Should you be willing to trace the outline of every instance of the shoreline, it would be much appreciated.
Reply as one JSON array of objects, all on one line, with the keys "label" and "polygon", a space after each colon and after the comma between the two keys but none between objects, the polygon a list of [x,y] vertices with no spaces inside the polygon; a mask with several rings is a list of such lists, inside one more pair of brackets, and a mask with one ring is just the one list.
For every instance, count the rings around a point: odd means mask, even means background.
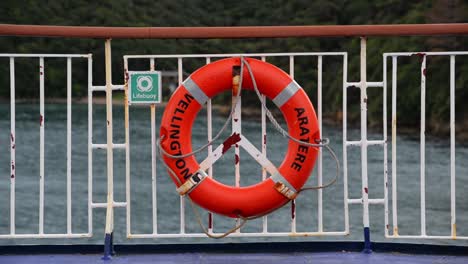
[{"label": "shoreline", "polygon": [[[449,123],[445,124],[441,124],[440,122],[432,122],[430,121],[426,123],[426,135],[431,138],[438,140],[449,140],[450,136],[450,130]],[[342,112],[323,114],[323,124],[339,128],[342,127]],[[468,141],[468,121],[456,123],[456,141]],[[400,126],[398,128],[398,135],[419,137],[420,130],[419,126]],[[258,107],[254,108],[250,107],[242,107],[242,113],[247,119],[259,120],[261,118]],[[230,110],[230,106],[217,104],[212,106],[213,110],[224,115],[228,115]],[[67,104],[67,98],[47,98],[44,103],[51,104]],[[106,96],[95,96],[93,99],[93,105],[106,105]],[[374,132],[382,133],[382,123],[377,123],[373,124],[370,124],[368,128]],[[115,96],[113,99],[113,105],[124,106],[124,98],[121,96]],[[72,104],[88,104],[88,98],[86,97],[72,99]],[[16,103],[22,104],[29,103],[38,103],[39,99],[16,99]],[[348,121],[348,128],[352,128],[359,129],[360,125],[350,125],[350,123],[359,123],[359,117],[349,120]],[[279,109],[275,108],[274,109],[270,109],[275,116],[280,114]],[[11,101],[6,98],[0,98],[0,103],[8,103]],[[157,104],[163,107],[167,106],[167,102]],[[141,107],[144,105],[134,105],[137,107]],[[391,129],[389,126],[389,134],[391,133]]]}]

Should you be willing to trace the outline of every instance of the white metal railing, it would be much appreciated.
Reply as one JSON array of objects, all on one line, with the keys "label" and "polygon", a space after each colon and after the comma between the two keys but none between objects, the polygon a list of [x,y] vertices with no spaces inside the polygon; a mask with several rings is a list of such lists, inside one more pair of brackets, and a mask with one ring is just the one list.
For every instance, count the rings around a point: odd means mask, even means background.
[{"label": "white metal railing", "polygon": [[[455,77],[455,60],[457,56],[467,56],[468,52],[414,52],[384,53],[383,57],[384,61],[384,68],[383,72],[385,89],[386,91],[387,66],[388,58],[391,58],[392,64],[391,76],[392,96],[392,151],[391,155],[392,167],[392,234],[389,233],[389,209],[389,199],[385,199],[385,219],[386,225],[385,232],[385,236],[389,238],[424,239],[458,239],[467,240],[468,236],[457,236],[456,213],[456,193],[455,148],[455,90],[456,86]],[[432,235],[427,233],[426,214],[426,140],[425,136],[426,124],[426,59],[431,56],[442,56],[449,57],[450,61],[449,90],[450,88],[450,189],[450,234],[446,235]],[[420,228],[420,235],[409,235],[401,234],[398,227],[398,202],[397,181],[398,177],[397,168],[397,107],[397,79],[398,57],[408,57],[410,56],[417,56],[421,57],[420,68],[420,87],[421,91],[420,100],[421,112],[420,125],[420,161],[419,165],[420,171]],[[386,194],[389,187],[386,187]]]},{"label": "white metal railing", "polygon": [[[0,238],[67,238],[92,237],[92,217],[91,206],[89,205],[88,215],[89,223],[87,233],[73,233],[72,228],[72,209],[71,186],[72,182],[71,167],[71,153],[72,125],[71,102],[72,80],[72,59],[88,58],[88,71],[89,85],[92,81],[92,54],[0,54],[0,58],[9,58],[10,78],[10,161],[11,165],[10,170],[10,232],[7,234],[0,234]],[[39,144],[39,219],[38,232],[29,234],[17,234],[16,229],[16,148],[18,143],[16,137],[15,78],[15,58],[36,58],[39,62],[39,104],[40,108],[39,112],[40,118],[39,131],[40,135]],[[44,233],[44,202],[46,177],[45,172],[45,132],[46,118],[44,109],[45,95],[44,97],[45,84],[45,60],[50,58],[62,58],[66,59],[67,83],[66,81],[67,97],[67,151],[66,158],[67,162],[66,179],[66,209],[67,207],[66,228],[67,232],[62,234],[52,233]],[[92,182],[90,178],[90,187],[87,193],[91,196],[91,186]]]},{"label": "white metal railing", "polygon": [[[330,56],[341,57],[343,64],[343,88],[347,83],[347,52],[305,52],[303,53],[263,53],[241,54],[213,54],[147,55],[124,55],[124,64],[125,72],[129,72],[129,60],[138,59],[146,59],[149,63],[150,70],[155,70],[158,59],[171,59],[177,61],[178,82],[179,86],[183,81],[183,62],[187,59],[204,59],[207,65],[213,59],[244,56],[259,58],[264,61],[269,57],[283,57],[289,59],[289,73],[293,79],[295,72],[294,63],[295,57],[317,57],[317,110],[320,131],[322,127],[322,65],[323,57]],[[324,231],[323,224],[323,190],[317,190],[317,197],[318,201],[317,208],[318,223],[316,227],[310,226],[311,231],[300,232],[296,231],[296,222],[295,201],[292,201],[291,210],[291,232],[272,232],[268,230],[268,216],[263,216],[262,221],[261,232],[243,232],[239,230],[229,236],[236,237],[301,236],[343,236],[349,234],[348,196],[347,191],[347,175],[345,170],[343,175],[344,191],[343,197],[344,223],[343,230],[331,231]],[[156,198],[157,186],[156,163],[156,145],[155,116],[156,106],[151,104],[150,109],[151,113],[152,177],[152,216],[153,232],[146,234],[133,234],[131,228],[131,205],[127,202],[127,224],[127,237],[132,238],[168,238],[191,237],[205,237],[205,233],[188,233],[186,229],[185,198],[180,196],[180,228],[178,233],[162,233],[157,230],[157,214],[158,202]],[[131,177],[130,164],[129,117],[128,104],[126,104],[125,112],[126,142],[126,201],[131,201],[130,193],[130,183]],[[212,141],[212,109],[211,100],[208,100],[206,108],[207,114],[207,140]],[[323,171],[322,151],[320,150],[317,162],[317,169],[318,185],[322,185]],[[240,131],[241,116],[238,108],[232,118],[238,121],[233,123],[233,131]],[[261,127],[262,139],[266,136],[266,115],[262,108],[261,115]],[[240,179],[239,164],[235,164],[235,184],[239,187]],[[209,232],[216,234],[213,230],[213,215],[208,213],[208,222]],[[262,140],[260,152],[267,157],[267,143]],[[211,145],[208,149],[207,157],[212,156],[213,149]],[[266,170],[262,169],[262,180],[267,177]],[[213,176],[212,166],[208,171],[209,177]],[[235,154],[239,156],[239,147],[235,147]],[[236,106],[240,108],[240,103]],[[177,195],[174,191],[173,195]]]},{"label": "white metal railing", "polygon": [[[323,58],[328,57],[337,57],[342,59],[343,77],[343,204],[344,226],[339,230],[324,230],[323,216],[324,212],[323,191],[317,190],[317,226],[308,226],[308,231],[298,231],[296,225],[295,202],[291,207],[290,228],[289,232],[271,232],[268,227],[269,218],[266,216],[261,219],[261,232],[245,232],[241,230],[231,235],[235,237],[322,236],[343,236],[350,233],[348,205],[357,204],[363,206],[363,226],[369,233],[369,205],[383,205],[385,214],[384,232],[386,238],[453,239],[468,239],[468,236],[457,236],[456,230],[455,119],[455,56],[467,56],[468,52],[426,52],[384,53],[383,58],[383,82],[367,82],[366,65],[366,38],[361,38],[361,73],[359,82],[348,82],[348,54],[343,52],[275,53],[233,54],[155,55],[138,55],[124,56],[125,72],[129,71],[129,61],[139,59],[148,60],[151,72],[157,69],[159,59],[168,59],[177,61],[178,83],[182,84],[183,78],[184,60],[193,59],[204,59],[207,64],[213,59],[237,56],[246,56],[259,58],[265,61],[270,57],[285,57],[289,63],[289,73],[294,79],[295,73],[295,57],[312,57],[317,59],[317,111],[320,131],[322,128]],[[126,208],[126,233],[129,238],[170,238],[205,237],[204,233],[190,232],[186,229],[185,199],[179,198],[180,218],[178,232],[170,233],[158,230],[158,202],[157,188],[158,184],[156,140],[157,131],[156,120],[156,105],[149,106],[150,113],[151,145],[151,197],[152,233],[132,234],[131,225],[131,190],[129,105],[125,104],[125,142],[114,143],[112,132],[112,91],[124,91],[127,85],[114,85],[110,73],[110,52],[106,64],[108,73],[105,86],[93,85],[93,64],[91,54],[80,55],[64,54],[0,54],[0,57],[9,58],[10,72],[10,154],[11,158],[10,197],[10,229],[8,234],[0,234],[0,238],[80,238],[93,236],[93,208],[107,208],[107,231],[112,232],[114,222],[113,215],[113,208],[118,207]],[[425,132],[426,78],[425,73],[427,56],[448,56],[450,60],[450,202],[451,230],[450,235],[431,235],[426,232],[426,181]],[[15,189],[16,179],[16,157],[15,58],[37,58],[39,62],[39,113],[41,117],[39,129],[40,136],[39,161],[39,227],[37,233],[25,234],[17,233],[15,229],[16,203]],[[421,229],[419,235],[403,235],[399,233],[398,225],[397,158],[397,65],[399,57],[415,55],[422,56],[420,72],[421,85],[420,156],[420,221]],[[45,129],[44,94],[45,75],[44,69],[47,58],[66,58],[67,80],[67,148],[66,194],[67,212],[66,233],[60,234],[44,233],[44,201],[46,178],[44,167],[46,162],[44,152],[46,147],[44,133]],[[73,233],[72,224],[72,158],[72,116],[71,111],[72,59],[87,58],[88,81],[88,231],[84,233]],[[107,168],[113,168],[113,150],[125,150],[125,201],[113,201],[113,171],[108,169],[108,202],[94,202],[93,197],[93,150],[106,149],[108,156]],[[369,198],[367,146],[383,146],[383,159],[384,197]],[[383,94],[382,109],[383,119],[382,139],[369,140],[367,133],[367,88],[382,88]],[[107,143],[93,142],[93,92],[107,92]],[[347,102],[348,90],[352,87],[360,88],[360,140],[348,140]],[[348,193],[348,148],[359,147],[361,155],[361,197],[349,198]],[[390,57],[392,61],[391,78],[392,95],[391,168],[391,186],[388,177],[387,110],[387,64]],[[207,112],[207,140],[212,141],[212,100],[208,100],[206,108]],[[323,183],[323,160],[321,150],[317,162],[317,171],[318,185]],[[261,111],[261,139],[267,134],[265,112]],[[210,233],[216,234],[213,227],[213,215],[209,213],[207,219]],[[267,144],[262,140],[260,152],[267,157]],[[239,167],[235,168],[235,182],[237,186],[240,181]],[[210,145],[206,156],[210,156],[215,151]],[[262,180],[267,177],[266,171],[262,169]],[[390,230],[390,212],[392,217],[392,230]],[[211,177],[214,171],[210,167],[208,172]],[[241,128],[233,126],[233,130]],[[233,117],[240,119],[240,115]],[[237,147],[236,154],[240,154]]]},{"label": "white metal railing", "polygon": [[[93,65],[92,54],[0,54],[0,58],[9,58],[10,78],[10,161],[11,165],[10,170],[10,229],[8,234],[0,234],[0,239],[29,238],[88,238],[93,236],[93,208],[107,208],[108,202],[95,202],[93,199],[93,150],[107,149],[109,145],[93,142],[93,92],[99,92],[106,91],[106,86],[101,86],[93,85]],[[23,58],[38,59],[39,63],[39,113],[40,117],[39,132],[39,190],[38,211],[39,209],[38,229],[37,233],[18,233],[16,229],[16,163],[16,133],[15,62],[15,58]],[[46,116],[45,115],[45,81],[46,77],[45,70],[46,65],[45,61],[52,58],[66,59],[67,121],[66,129],[67,133],[66,144],[67,145],[66,156],[66,233],[46,233],[44,230],[45,200],[44,198],[46,194],[45,188],[47,176],[45,173],[46,162],[45,157],[45,150],[47,146],[45,135]],[[72,60],[87,59],[88,115],[88,198],[87,211],[88,225],[86,233],[74,233],[72,229],[72,146]],[[114,202],[113,207],[125,207],[127,202]],[[112,144],[112,148],[119,149],[125,149],[125,144]],[[124,90],[124,85],[112,85],[112,90]]]}]

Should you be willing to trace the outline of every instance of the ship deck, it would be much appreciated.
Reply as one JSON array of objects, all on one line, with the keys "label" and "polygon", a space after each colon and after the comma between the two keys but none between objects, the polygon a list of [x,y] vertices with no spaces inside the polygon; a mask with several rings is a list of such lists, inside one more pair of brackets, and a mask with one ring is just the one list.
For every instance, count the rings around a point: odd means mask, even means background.
[{"label": "ship deck", "polygon": [[221,263],[225,264],[234,263],[324,263],[328,264],[341,263],[389,263],[393,264],[406,263],[448,263],[452,264],[463,263],[468,263],[468,251],[466,247],[426,245],[387,243],[373,243],[374,251],[370,254],[363,253],[358,250],[362,247],[362,243],[347,242],[328,242],[324,243],[261,243],[227,244],[140,245],[119,245],[115,247],[117,253],[110,261],[102,260],[102,246],[96,245],[65,245],[55,246],[51,245],[31,246],[6,246],[0,247],[0,263],[4,264],[13,263],[65,263],[69,264],[80,263]]},{"label": "ship deck", "polygon": [[357,252],[326,252],[324,253],[252,253],[244,254],[240,253],[234,254],[212,253],[192,253],[170,254],[132,254],[124,255],[114,258],[110,261],[100,260],[100,255],[96,254],[55,254],[33,255],[12,255],[0,256],[0,263],[14,263],[18,264],[25,263],[47,264],[60,263],[66,263],[70,264],[79,263],[104,263],[108,262],[113,263],[173,263],[222,263],[226,264],[233,263],[257,263],[255,264],[286,263],[294,264],[315,263],[333,264],[338,263],[365,263],[400,264],[412,263],[416,264],[420,263],[457,264],[464,264],[468,263],[468,256],[428,255],[417,255],[394,253],[381,253],[365,254]]}]

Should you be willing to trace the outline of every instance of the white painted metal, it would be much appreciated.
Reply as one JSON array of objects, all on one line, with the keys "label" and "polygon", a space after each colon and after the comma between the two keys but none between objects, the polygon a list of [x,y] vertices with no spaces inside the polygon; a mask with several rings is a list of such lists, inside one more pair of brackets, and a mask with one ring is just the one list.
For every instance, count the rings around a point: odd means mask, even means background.
[{"label": "white painted metal", "polygon": [[[108,145],[106,144],[92,144],[92,149],[107,149],[108,147]],[[113,143],[111,148],[116,149],[126,149],[126,145],[125,143],[119,144],[115,144]]]},{"label": "white painted metal", "polygon": [[[384,53],[384,67],[386,67],[386,58],[392,57],[392,155],[392,205],[393,227],[393,234],[384,234],[388,238],[411,239],[448,239],[467,240],[468,236],[458,236],[456,230],[456,187],[455,152],[455,68],[455,62],[456,56],[467,56],[468,52],[400,52],[396,53]],[[426,209],[425,186],[425,130],[426,78],[425,73],[427,56],[444,56],[449,57],[450,61],[450,152],[450,202],[451,230],[450,235],[428,235],[426,232]],[[420,135],[420,165],[420,223],[421,227],[420,234],[416,235],[403,235],[399,234],[398,225],[398,205],[397,201],[398,197],[397,178],[397,91],[397,57],[417,56],[422,58],[420,70],[421,94],[420,100],[421,106]]]},{"label": "white painted metal", "polygon": [[44,62],[44,58],[40,56],[39,60],[40,88],[40,150],[40,154],[39,163],[40,167],[39,178],[40,176],[39,183],[39,226],[39,234],[43,234],[44,222],[44,182],[45,178],[44,167],[45,166],[44,161],[44,130],[45,124],[44,101],[44,77],[45,73]]},{"label": "white painted metal", "polygon": [[88,58],[88,232],[92,237],[93,231],[93,217],[92,213],[93,187],[92,183],[93,183],[92,179],[93,171],[93,155],[92,142],[93,120],[93,112],[92,108],[93,104],[92,99],[93,98],[92,85],[93,81],[92,76],[93,62],[91,53]]},{"label": "white painted metal", "polygon": [[[232,115],[232,134],[236,133],[241,134],[242,134],[241,127],[242,118],[240,117],[242,116],[241,112],[242,96],[240,95],[236,98],[233,94],[232,99],[232,104],[236,103],[234,107],[234,111]],[[235,156],[234,163],[235,161],[234,169],[235,167],[235,187],[240,187],[240,150],[239,145],[241,144],[235,144],[234,148]],[[236,225],[240,225],[240,220],[239,217],[236,221]],[[240,233],[240,228],[235,231],[236,233]]]},{"label": "white painted metal", "polygon": [[16,123],[15,95],[15,62],[13,57],[10,57],[9,64],[10,62],[10,161],[10,223],[10,234],[13,235],[15,234],[15,228],[16,224],[15,222],[16,208],[15,204],[16,198],[16,193],[15,195],[16,187],[15,185],[16,177]]},{"label": "white painted metal", "polygon": [[385,86],[383,84],[383,82],[366,82],[366,84],[367,88],[374,87],[381,87]]},{"label": "white painted metal", "polygon": [[72,234],[72,213],[71,180],[71,169],[72,163],[71,165],[72,157],[72,112],[71,110],[72,106],[71,102],[72,94],[72,63],[71,58],[67,58],[67,234]]},{"label": "white painted metal", "polygon": [[[180,196],[180,233],[183,234],[185,233],[185,196]],[[183,81],[183,61],[182,57],[178,57],[177,59],[178,65],[178,70],[177,68],[178,74],[178,83],[179,87],[182,83]]]},{"label": "white painted metal", "polygon": [[458,236],[454,237],[451,235],[442,236],[438,235],[399,235],[394,237],[392,236],[386,238],[390,238],[407,239],[421,239],[440,240],[468,240],[468,236]]},{"label": "white painted metal", "polygon": [[[322,123],[322,56],[318,56],[317,61],[317,108],[319,128],[320,133],[323,134]],[[323,232],[323,190],[319,189],[317,192],[317,208],[318,228],[318,232]],[[318,176],[317,181],[317,185],[322,187],[323,169],[323,153],[322,148],[318,148],[319,151],[317,165],[317,174]]]},{"label": "white painted metal", "polygon": [[[383,205],[385,203],[385,199],[368,199],[368,204],[371,205],[371,204],[378,205]],[[348,199],[348,204],[363,204],[363,199]]]},{"label": "white painted metal", "polygon": [[[267,141],[266,120],[266,113],[265,109],[261,106],[261,141],[262,155],[267,158]],[[266,215],[262,217],[262,230],[263,234],[268,232],[268,216]],[[267,173],[266,169],[262,167],[262,181],[266,179],[267,177]],[[262,95],[261,100],[261,104],[266,104],[266,96]],[[261,60],[265,62],[266,62],[266,58],[265,56],[261,56]]]},{"label": "white painted metal", "polygon": [[368,192],[367,157],[367,91],[367,49],[366,38],[362,37],[361,40],[360,68],[361,82],[360,104],[361,106],[361,167],[362,189],[361,191],[363,203],[363,224],[364,228],[369,227],[369,203]]},{"label": "white painted metal", "polygon": [[422,52],[419,51],[415,52],[396,52],[384,53],[384,56],[394,56],[398,57],[411,56],[446,56],[455,55],[453,56],[462,55],[468,55],[468,52],[466,51],[443,52]]},{"label": "white painted metal", "polygon": [[[291,221],[291,232],[268,232],[266,216],[263,220],[262,232],[247,233],[241,232],[231,235],[235,237],[316,236],[341,236],[349,233],[348,208],[349,204],[362,204],[364,209],[363,218],[364,227],[369,224],[369,204],[383,204],[385,208],[385,236],[409,239],[468,239],[468,236],[456,236],[456,199],[455,192],[456,182],[455,159],[455,56],[468,55],[468,52],[428,52],[424,53],[410,52],[384,54],[383,82],[366,82],[366,39],[361,39],[361,82],[347,82],[347,53],[273,53],[239,54],[179,55],[140,55],[124,56],[126,72],[128,68],[127,59],[144,58],[150,59],[150,68],[154,71],[154,58],[176,58],[178,62],[179,84],[183,81],[182,62],[184,58],[205,58],[208,64],[212,59],[242,55],[261,58],[282,56],[290,59],[290,74],[294,77],[294,57],[299,56],[315,56],[319,59],[317,64],[318,76],[318,112],[321,129],[322,109],[322,58],[326,56],[343,56],[343,168],[345,231],[333,232],[323,232],[323,210],[322,191],[318,192],[318,232],[296,232],[295,217]],[[10,58],[10,127],[11,139],[10,154],[11,158],[10,197],[10,234],[0,235],[0,238],[68,238],[91,237],[93,232],[92,221],[93,208],[108,208],[108,217],[106,223],[106,231],[113,228],[113,207],[127,207],[127,235],[131,238],[153,238],[204,237],[203,233],[185,233],[185,207],[183,198],[180,203],[180,232],[175,234],[157,233],[156,167],[155,138],[156,133],[155,114],[155,107],[151,107],[152,151],[152,170],[153,234],[131,235],[130,224],[130,177],[128,105],[125,110],[126,139],[124,144],[113,144],[112,139],[112,90],[125,90],[126,85],[113,85],[110,76],[106,75],[106,86],[92,86],[92,55],[48,54],[0,54],[0,57]],[[425,195],[425,73],[427,56],[450,56],[450,175],[451,235],[443,236],[426,235]],[[40,169],[39,230],[38,234],[17,234],[15,228],[15,179],[16,175],[15,152],[16,137],[15,128],[15,61],[16,57],[28,57],[39,58],[40,74]],[[397,103],[397,57],[402,56],[411,56],[416,54],[422,56],[421,73],[421,146],[420,160],[421,202],[421,235],[398,235],[397,170],[397,132]],[[67,234],[44,234],[44,187],[45,181],[44,140],[44,58],[67,58]],[[72,234],[71,185],[71,79],[72,58],[88,58],[88,215],[88,234]],[[365,189],[367,187],[367,147],[371,145],[382,145],[384,149],[384,198],[370,199]],[[387,78],[387,57],[392,57],[392,200],[393,234],[389,235],[387,226],[389,213],[388,198],[386,104]],[[369,87],[383,87],[383,117],[384,123],[382,140],[367,140],[367,111],[366,107],[367,91]],[[92,169],[93,149],[106,149],[108,156],[108,196],[107,203],[93,203]],[[93,144],[92,135],[92,96],[94,91],[107,91],[107,144]],[[348,86],[361,88],[361,141],[347,141],[347,107],[346,99]],[[347,147],[359,146],[361,150],[362,184],[362,198],[348,199],[347,164]],[[113,149],[126,149],[126,202],[117,202],[113,201],[113,179],[112,175]],[[266,155],[266,119],[262,108],[262,144],[261,151],[257,150],[249,141],[243,138],[239,145],[244,147],[251,156],[257,157],[266,168],[270,165]],[[218,148],[214,150],[210,147],[207,152],[211,162],[201,163],[208,167],[209,175],[212,176],[211,165],[220,157]],[[208,141],[212,138],[211,100],[207,103]],[[322,181],[322,156],[320,153],[318,167],[320,185]],[[265,179],[271,170],[263,169],[261,178]],[[106,60],[106,67],[110,67],[110,62]],[[110,41],[107,46],[110,56]],[[209,232],[213,232],[212,225]]]},{"label": "white painted metal", "polygon": [[109,38],[105,43],[105,58],[106,92],[106,116],[107,120],[106,124],[107,138],[107,201],[106,220],[105,233],[110,235],[113,231],[113,211],[114,207],[113,205],[114,201],[113,194],[113,133],[112,96],[112,75],[111,52],[111,41]]},{"label": "white painted metal", "polygon": [[[367,45],[365,38],[361,38],[360,71],[361,82],[347,82],[347,56],[346,58],[346,62],[342,63],[346,66],[343,70],[345,76],[343,79],[343,176],[345,185],[344,190],[345,217],[346,221],[345,226],[346,231],[349,232],[349,228],[348,217],[349,219],[348,206],[351,204],[361,204],[363,207],[363,224],[364,228],[369,227],[369,204],[375,204],[380,205],[385,203],[385,198],[369,198],[368,191],[369,191],[368,182],[367,157],[367,150],[368,146],[386,146],[386,137],[384,135],[382,140],[367,140],[367,88],[372,87],[381,87],[385,89],[385,82],[368,82],[367,80],[366,65],[367,57],[366,53]],[[352,141],[347,140],[347,88],[353,88],[351,87],[360,88],[360,94],[361,138],[360,140]],[[361,198],[349,199],[348,197],[347,170],[347,147],[359,147],[361,151]],[[383,109],[387,109],[385,107],[386,102],[385,99]],[[385,169],[385,162],[384,164],[384,171]]]},{"label": "white painted metal", "polygon": [[[234,95],[232,98],[232,103],[235,103],[236,101],[237,100],[232,118],[232,134],[236,133],[241,134],[242,134],[241,127],[241,109],[242,97],[240,96],[236,99]],[[235,144],[234,148],[236,159],[239,159],[239,162],[235,162],[235,187],[240,187],[240,153],[239,144]]]},{"label": "white painted metal", "polygon": [[128,60],[124,59],[124,74],[125,86],[124,84],[125,90],[124,115],[125,121],[124,119],[125,125],[125,164],[126,198],[127,205],[126,208],[126,232],[127,238],[131,233],[131,192],[130,188],[131,184],[130,171],[130,141],[129,118],[129,107],[128,98],[129,94],[128,85]]},{"label": "white painted metal", "polygon": [[[92,203],[91,206],[93,208],[107,208],[108,203]],[[113,205],[114,208],[121,207],[127,207],[127,203],[125,202],[114,202]]]},{"label": "white painted metal", "polygon": [[[385,61],[383,64],[383,100],[382,104],[383,110],[383,124],[384,158],[384,200],[384,230],[385,236],[388,236],[389,226],[388,211],[389,213],[388,204],[388,159],[387,126],[387,65]],[[384,61],[386,60],[386,57],[383,57]]]},{"label": "white painted metal", "polygon": [[56,238],[88,238],[92,237],[92,234],[86,233],[76,233],[74,234],[10,234],[0,235],[0,239],[16,239],[35,238],[33,239],[40,238],[47,238],[51,239]]},{"label": "white painted metal", "polygon": [[[367,140],[365,141],[367,146],[379,145],[383,145],[385,144],[385,140]],[[357,146],[361,147],[363,145],[362,140],[358,140],[360,141],[348,141],[345,143],[347,147],[348,146]]]},{"label": "white painted metal", "polygon": [[450,54],[450,171],[451,207],[451,234],[452,238],[456,238],[456,188],[455,153],[455,56]]},{"label": "white painted metal", "polygon": [[[10,173],[10,230],[9,234],[0,234],[0,239],[33,238],[83,238],[92,236],[92,209],[91,205],[92,195],[92,167],[88,167],[88,233],[72,233],[71,180],[71,102],[72,78],[72,59],[81,58],[88,58],[88,87],[91,94],[92,80],[92,54],[0,54],[0,57],[8,57],[10,64],[10,160],[11,164]],[[16,134],[15,73],[15,58],[37,58],[39,62],[38,64],[39,84],[39,186],[39,196],[38,205],[39,209],[38,220],[38,232],[18,234],[16,230],[16,160]],[[61,58],[66,59],[66,67],[67,111],[67,149],[66,196],[66,226],[67,232],[62,234],[47,234],[44,232],[45,222],[44,216],[45,200],[45,146],[45,58]],[[88,117],[92,117],[92,108],[88,108]],[[92,128],[89,125],[88,132],[91,135]],[[88,162],[92,161],[92,156],[88,156]],[[88,119],[88,125],[92,123],[92,119]],[[89,138],[89,146],[91,146],[91,138]],[[92,100],[91,96],[88,100]]]},{"label": "white painted metal", "polygon": [[265,168],[266,171],[272,175],[278,173],[279,173],[278,170],[274,164],[269,160],[265,157],[261,155],[261,153],[247,138],[242,135],[241,134],[241,139],[238,143],[238,145],[243,147],[249,155],[253,158],[261,165]]},{"label": "white painted metal", "polygon": [[[212,131],[212,104],[211,99],[208,99],[206,108],[207,112],[207,139],[209,143],[213,140]],[[208,232],[213,233],[213,227],[214,219],[213,215],[210,211],[208,214]],[[212,153],[213,151],[213,146],[210,144],[207,148],[207,154],[209,157]],[[213,176],[213,168],[211,165],[208,169],[208,177],[212,178]],[[206,64],[210,64],[211,63],[211,59],[210,57],[206,57]]]},{"label": "white painted metal", "polygon": [[92,54],[31,54],[23,53],[25,54],[11,53],[2,53],[1,55],[0,53],[0,57],[19,58],[90,58]]},{"label": "white painted metal", "polygon": [[[295,199],[291,201],[291,231],[292,233],[296,233],[296,201]],[[289,74],[293,80],[294,78],[294,56],[290,55],[289,58]]]},{"label": "white painted metal", "polygon": [[343,83],[342,87],[343,97],[343,103],[342,107],[343,111],[343,123],[342,127],[343,131],[342,139],[343,145],[342,143],[343,159],[343,188],[344,196],[343,200],[345,217],[344,223],[345,227],[345,233],[349,235],[349,221],[348,190],[348,177],[347,164],[348,166],[347,159],[347,144],[346,146],[347,138],[347,85],[346,87],[347,80],[348,58],[346,53],[343,57]]},{"label": "white painted metal", "polygon": [[[114,91],[121,91],[125,90],[125,89],[124,85],[117,85],[111,84],[111,89]],[[97,91],[106,92],[107,86],[92,86],[92,91]]]},{"label": "white painted metal", "polygon": [[[383,87],[384,85],[384,83],[382,82],[365,82],[367,88],[374,87]],[[346,85],[348,87],[354,87],[361,88],[362,84],[362,82],[347,82]]]},{"label": "white painted metal", "polygon": [[[398,203],[397,196],[397,136],[396,132],[397,126],[397,118],[396,114],[397,96],[397,57],[392,55],[392,213],[393,235],[398,235],[398,231],[397,204]],[[383,61],[386,63],[386,60]]]},{"label": "white painted metal", "polygon": [[[150,105],[151,119],[151,143],[152,173],[151,172],[152,180],[152,220],[153,234],[157,234],[157,203],[156,199],[157,195],[156,170],[156,157],[157,153],[156,148],[156,107],[155,103]],[[150,60],[150,71],[155,71],[155,62],[154,58]]]},{"label": "white painted metal", "polygon": [[[349,235],[345,232],[333,232],[330,231],[326,232],[298,232],[294,233],[288,232],[270,232],[266,233],[260,232],[243,232],[239,233],[235,232],[229,235],[229,237],[311,237],[334,236],[342,236]],[[206,234],[202,233],[187,233],[183,234],[177,233],[160,233],[156,235],[150,234],[133,234],[128,237],[133,239],[142,238],[182,238],[180,237],[189,238],[206,238]],[[222,233],[215,233],[212,235],[222,235]]]},{"label": "white painted metal", "polygon": [[421,66],[421,113],[420,136],[420,186],[421,218],[421,235],[426,235],[426,209],[425,188],[425,127],[426,127],[425,123],[426,115],[425,111],[426,95],[426,57],[424,54]]},{"label": "white painted metal", "polygon": [[240,57],[240,56],[259,57],[281,57],[296,56],[294,57],[303,56],[344,56],[347,52],[292,52],[290,53],[242,53],[220,54],[179,54],[169,55],[165,54],[151,55],[125,55],[123,59],[144,59],[157,58],[161,59],[166,58],[166,59],[181,58],[215,58]]}]

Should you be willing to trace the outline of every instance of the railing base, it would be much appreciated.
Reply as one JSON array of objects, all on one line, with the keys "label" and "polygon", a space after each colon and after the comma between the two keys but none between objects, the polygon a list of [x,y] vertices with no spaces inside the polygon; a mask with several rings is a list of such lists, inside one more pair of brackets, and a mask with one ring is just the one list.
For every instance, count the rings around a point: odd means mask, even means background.
[{"label": "railing base", "polygon": [[102,258],[102,260],[111,260],[112,258],[115,254],[113,242],[113,232],[109,234],[107,234],[105,235],[104,248],[104,255]]},{"label": "railing base", "polygon": [[368,254],[372,253],[370,237],[370,228],[368,227],[364,227],[364,250],[363,248],[362,253]]}]

